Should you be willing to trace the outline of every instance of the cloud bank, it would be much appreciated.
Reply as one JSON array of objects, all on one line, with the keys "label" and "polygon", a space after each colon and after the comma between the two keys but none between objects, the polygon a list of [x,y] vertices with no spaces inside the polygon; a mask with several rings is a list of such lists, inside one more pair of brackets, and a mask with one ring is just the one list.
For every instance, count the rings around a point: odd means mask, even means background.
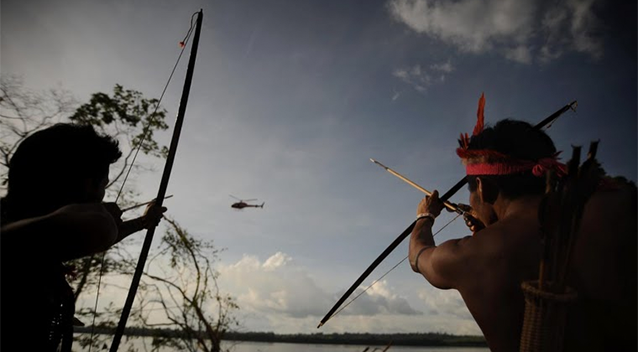
[{"label": "cloud bank", "polygon": [[529,64],[535,61],[546,62],[557,59],[567,52],[573,51],[590,55],[594,59],[601,58],[603,51],[601,41],[594,34],[601,26],[593,11],[595,0],[570,0],[545,4],[535,0],[473,0],[449,1],[425,0],[391,0],[388,4],[391,15],[398,21],[403,23],[416,32],[443,42],[456,48],[462,52],[477,54],[495,52],[509,60]]},{"label": "cloud bank", "polygon": [[[321,319],[344,292],[327,292],[315,281],[305,268],[296,266],[293,259],[285,253],[279,252],[262,261],[257,256],[245,255],[235,264],[220,266],[220,286],[235,296],[240,307],[240,314],[246,330],[276,331],[284,333],[313,332]],[[385,281],[379,281],[344,310],[329,324],[331,331],[356,331],[364,332],[377,331],[381,325],[384,331],[414,331],[414,324],[406,321],[417,321],[424,318],[422,312],[410,306],[407,299]],[[459,302],[452,299],[439,299],[446,294],[442,293],[428,296],[435,300],[430,302],[429,310],[440,309],[437,320],[446,320],[445,314],[458,310]],[[455,316],[446,324],[436,326],[450,326],[450,332],[455,332]],[[362,292],[364,286],[355,291],[353,297]],[[461,299],[461,311],[465,308]],[[470,327],[474,324],[470,316]],[[471,328],[467,331],[477,332]]]}]

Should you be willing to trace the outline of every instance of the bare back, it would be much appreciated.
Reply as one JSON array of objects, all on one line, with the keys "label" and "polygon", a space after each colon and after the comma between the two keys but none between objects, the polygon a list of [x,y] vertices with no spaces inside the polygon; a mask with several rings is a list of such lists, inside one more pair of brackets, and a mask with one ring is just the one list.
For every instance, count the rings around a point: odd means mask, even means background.
[{"label": "bare back", "polygon": [[476,251],[473,262],[476,271],[459,281],[458,289],[474,318],[480,327],[492,351],[517,351],[522,327],[524,308],[524,300],[520,286],[521,282],[538,278],[538,269],[541,251],[539,241],[540,233],[536,214],[516,214],[476,233],[472,239]]}]

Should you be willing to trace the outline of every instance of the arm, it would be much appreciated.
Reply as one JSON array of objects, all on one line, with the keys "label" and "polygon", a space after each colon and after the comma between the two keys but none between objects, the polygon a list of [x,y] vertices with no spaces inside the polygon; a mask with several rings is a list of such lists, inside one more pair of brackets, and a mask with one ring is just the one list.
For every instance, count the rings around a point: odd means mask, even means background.
[{"label": "arm", "polygon": [[2,226],[2,240],[14,243],[19,247],[13,250],[22,250],[36,254],[52,255],[63,260],[69,260],[104,251],[112,245],[117,237],[117,222],[102,204],[73,204],[65,206],[49,214],[43,216],[25,219]]},{"label": "arm", "polygon": [[449,240],[438,246],[434,245],[431,230],[432,224],[427,221],[419,221],[411,235],[409,251],[409,257],[413,270],[420,273],[434,286],[441,289],[459,288],[459,284],[464,276],[469,274],[474,271],[471,270],[470,243],[473,239],[469,236],[462,239]]},{"label": "arm", "polygon": [[163,213],[168,209],[165,207],[159,207],[152,201],[147,207],[143,216],[133,219],[125,221],[119,226],[118,236],[115,242],[116,243],[121,241],[130,235],[134,233],[144,229],[148,229],[153,226],[157,226],[157,225],[163,216]]},{"label": "arm", "polygon": [[120,225],[116,242],[117,243],[121,241],[130,235],[143,229],[146,228],[143,216],[137,218],[125,221]]},{"label": "arm", "polygon": [[[409,251],[409,261],[413,270],[422,274],[433,286],[443,289],[456,288],[466,275],[471,275],[472,252],[471,248],[473,239],[469,236],[462,239],[445,241],[441,246],[436,246],[432,234],[433,219],[426,217],[417,221],[410,238]],[[438,217],[443,206],[438,199],[438,192],[434,191],[431,197],[427,197],[422,200],[418,207],[417,213],[428,213]]]}]

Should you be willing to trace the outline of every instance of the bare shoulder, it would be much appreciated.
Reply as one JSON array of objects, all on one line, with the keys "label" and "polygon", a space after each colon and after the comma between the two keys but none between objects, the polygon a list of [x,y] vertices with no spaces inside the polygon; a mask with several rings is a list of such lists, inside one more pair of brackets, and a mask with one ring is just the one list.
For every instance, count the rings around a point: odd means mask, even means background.
[{"label": "bare shoulder", "polygon": [[[530,230],[529,224],[515,220],[506,219],[493,224],[475,233],[471,236],[466,236],[462,238],[449,240],[441,244],[436,250],[447,253],[452,253],[461,260],[473,262],[475,264],[480,261],[488,260],[494,257],[503,257],[504,254],[511,252],[512,247],[517,242],[516,238],[529,238],[531,234],[537,233]],[[534,226],[535,230],[539,226]],[[539,238],[535,235],[534,239]]]},{"label": "bare shoulder", "polygon": [[471,239],[473,247],[480,249],[479,254],[487,256],[492,256],[496,255],[500,257],[512,253],[516,253],[516,249],[521,247],[525,243],[538,242],[539,227],[536,219],[524,218],[507,218],[499,221],[474,234]]},{"label": "bare shoulder", "polygon": [[444,253],[450,253],[465,260],[475,257],[480,257],[480,254],[496,245],[493,238],[498,237],[498,230],[493,229],[492,227],[488,227],[470,236],[466,236],[461,238],[448,240],[444,242],[437,247],[437,251]]},{"label": "bare shoulder", "polygon": [[520,216],[515,216],[501,220],[477,233],[472,238],[474,250],[472,261],[476,264],[474,270],[489,270],[495,280],[502,282],[526,278],[536,273],[541,252],[540,239],[540,227],[536,216],[531,214],[524,214]]},{"label": "bare shoulder", "polygon": [[[434,286],[441,288],[455,288],[461,290],[475,284],[485,284],[485,272],[490,272],[493,280],[505,281],[512,272],[533,271],[537,266],[540,249],[539,242],[539,227],[532,216],[521,219],[507,219],[494,223],[471,236],[445,241],[433,250],[429,263],[430,275],[426,277]],[[476,280],[479,276],[483,278],[480,283]]]},{"label": "bare shoulder", "polygon": [[444,242],[437,247],[433,254],[433,258],[437,271],[441,272],[450,271],[456,275],[465,276],[472,276],[483,271],[489,263],[490,259],[502,252],[505,244],[502,240],[502,232],[499,226],[490,226],[478,232],[471,236],[466,236],[462,238],[449,240]]}]

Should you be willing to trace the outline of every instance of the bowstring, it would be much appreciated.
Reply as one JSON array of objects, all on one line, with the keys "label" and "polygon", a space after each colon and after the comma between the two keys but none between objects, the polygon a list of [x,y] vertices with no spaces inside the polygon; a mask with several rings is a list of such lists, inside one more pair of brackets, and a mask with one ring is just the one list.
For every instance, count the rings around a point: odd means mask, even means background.
[{"label": "bowstring", "polygon": [[[180,43],[181,50],[164,87],[153,112],[150,116],[155,116],[161,104],[161,102],[177,68],[192,33],[194,26],[194,19],[197,12],[192,15],[190,23],[190,27],[184,38]],[[115,202],[116,204],[124,189],[127,180],[142,146],[150,134],[150,125],[144,127],[144,132],[141,139],[135,149],[135,153],[126,173],[116,197]],[[103,275],[106,252],[105,250],[102,254],[96,294],[96,298],[93,311],[93,317],[91,327],[91,333],[89,347],[89,352],[91,352],[93,341],[95,326],[95,322],[97,314],[97,309],[101,285],[101,280]]]},{"label": "bowstring", "polygon": [[[374,285],[381,280],[392,271],[406,260],[410,256],[407,256],[404,258],[386,272],[379,278],[375,280],[367,287],[346,304],[338,310],[332,315],[328,318],[331,319],[338,314],[362,295],[369,289]],[[446,224],[433,234],[433,238],[434,237],[463,214],[457,214],[456,216],[446,223]]]}]

